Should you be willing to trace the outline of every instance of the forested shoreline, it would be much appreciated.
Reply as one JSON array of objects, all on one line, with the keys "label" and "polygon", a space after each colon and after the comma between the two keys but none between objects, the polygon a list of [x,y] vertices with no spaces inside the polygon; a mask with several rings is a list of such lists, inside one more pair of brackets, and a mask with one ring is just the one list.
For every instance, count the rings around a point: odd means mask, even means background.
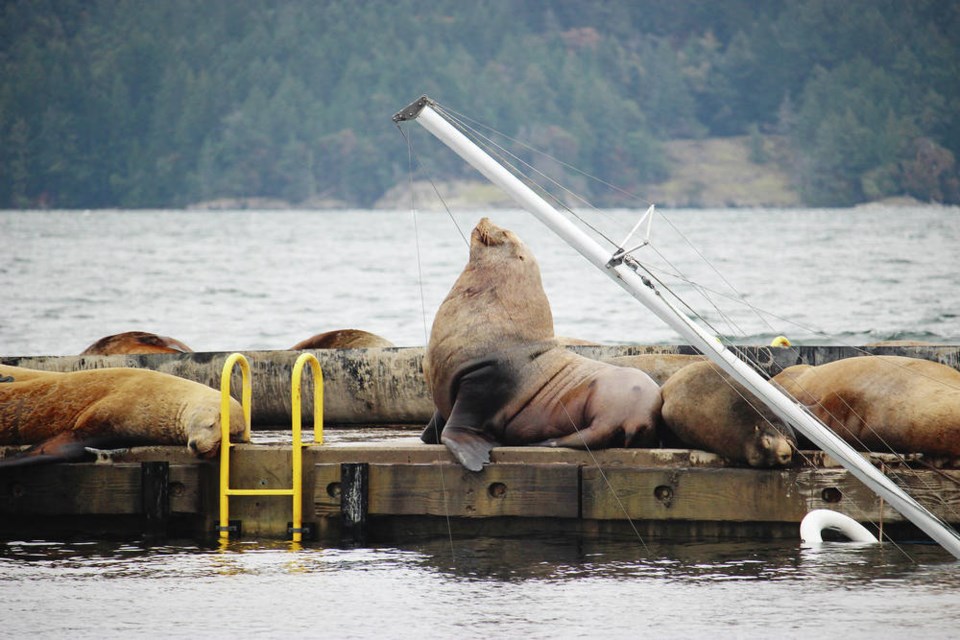
[{"label": "forested shoreline", "polygon": [[[723,0],[640,0],[614,3],[597,0],[435,1],[265,0],[6,0],[0,12],[0,208],[178,207],[219,198],[271,198],[293,203],[335,203],[366,207],[408,175],[407,150],[389,116],[423,93],[532,146],[635,194],[667,177],[664,141],[747,135],[758,141],[756,162],[761,162],[764,136],[786,140],[789,177],[806,205],[841,206],[903,194],[927,202],[960,203],[960,3],[950,0]],[[462,163],[443,160],[428,168],[434,178],[453,180],[469,175]],[[597,194],[601,204],[618,204],[614,196]]]}]

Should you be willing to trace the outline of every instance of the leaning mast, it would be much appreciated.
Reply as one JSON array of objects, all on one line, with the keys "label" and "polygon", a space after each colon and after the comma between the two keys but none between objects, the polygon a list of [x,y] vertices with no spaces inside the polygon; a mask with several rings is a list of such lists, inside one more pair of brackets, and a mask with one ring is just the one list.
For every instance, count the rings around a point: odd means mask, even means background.
[{"label": "leaning mast", "polygon": [[678,310],[645,278],[636,272],[637,264],[627,256],[623,248],[611,255],[594,240],[557,211],[525,184],[499,164],[446,120],[435,108],[435,102],[425,95],[393,116],[395,122],[415,120],[550,228],[575,249],[735,379],[752,391],[782,419],[808,437],[812,442],[838,460],[851,473],[955,557],[960,559],[960,535],[920,504],[816,418],[774,387],[749,366],[724,347],[720,340]]}]

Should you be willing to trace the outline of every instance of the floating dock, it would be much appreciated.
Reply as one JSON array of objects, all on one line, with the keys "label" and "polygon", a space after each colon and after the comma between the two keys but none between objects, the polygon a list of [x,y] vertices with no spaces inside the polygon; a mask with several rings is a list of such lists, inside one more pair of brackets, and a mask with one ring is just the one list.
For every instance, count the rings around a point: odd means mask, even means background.
[{"label": "floating dock", "polygon": [[[418,371],[422,349],[314,351],[324,370],[325,444],[301,446],[303,538],[330,541],[379,541],[405,537],[555,533],[640,535],[645,539],[797,538],[800,519],[814,508],[837,510],[893,538],[921,537],[910,524],[823,452],[804,452],[802,465],[785,469],[763,470],[732,466],[714,454],[690,449],[618,449],[589,452],[535,447],[494,448],[492,462],[477,474],[463,469],[443,446],[421,444],[417,435],[433,409]],[[197,460],[183,447],[139,447],[98,462],[0,469],[0,537],[38,537],[68,535],[216,538],[221,497],[218,461]],[[960,521],[960,472],[951,461],[924,459],[921,455],[863,454],[941,518],[957,527]],[[273,430],[254,432],[253,443],[231,446],[231,486],[281,490],[291,487],[293,450],[289,437]],[[4,364],[58,370],[108,366],[145,366],[174,373],[179,369],[218,372],[202,381],[218,386],[219,371],[229,354],[179,354],[175,355],[42,358],[0,358]],[[230,497],[230,536],[244,538],[289,538],[293,520],[291,498],[258,495]],[[261,411],[261,427],[282,424],[290,404],[289,372],[297,352],[248,352],[254,388],[253,415],[259,402],[273,396],[273,409]],[[749,348],[773,369],[802,361],[812,364],[863,353],[849,348],[820,347],[781,349]],[[873,348],[872,352],[925,357],[958,367],[960,347]],[[684,353],[684,347],[578,347],[581,353],[610,357],[655,352]]]}]

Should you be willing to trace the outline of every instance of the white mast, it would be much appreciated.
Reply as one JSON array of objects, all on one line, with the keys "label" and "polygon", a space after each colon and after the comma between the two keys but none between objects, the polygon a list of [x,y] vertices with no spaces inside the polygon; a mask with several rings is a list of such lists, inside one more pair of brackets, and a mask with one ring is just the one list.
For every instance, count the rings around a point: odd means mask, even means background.
[{"label": "white mast", "polygon": [[609,276],[736,380],[751,390],[781,418],[804,434],[816,445],[841,462],[844,467],[955,557],[960,559],[960,535],[917,502],[817,419],[775,388],[749,366],[724,347],[720,340],[681,313],[623,259],[622,250],[611,256],[595,241],[552,207],[525,184],[499,164],[446,120],[432,106],[434,101],[424,96],[393,116],[395,122],[414,119],[445,144],[549,227],[588,260]]}]

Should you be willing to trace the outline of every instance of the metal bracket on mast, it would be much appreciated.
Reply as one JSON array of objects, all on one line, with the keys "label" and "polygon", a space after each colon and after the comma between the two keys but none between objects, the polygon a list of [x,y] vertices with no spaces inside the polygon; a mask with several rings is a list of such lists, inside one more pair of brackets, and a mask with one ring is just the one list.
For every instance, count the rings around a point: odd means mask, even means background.
[{"label": "metal bracket on mast", "polygon": [[395,114],[392,118],[393,122],[397,123],[416,119],[420,114],[423,109],[427,106],[434,106],[436,103],[425,94],[415,101]]}]

